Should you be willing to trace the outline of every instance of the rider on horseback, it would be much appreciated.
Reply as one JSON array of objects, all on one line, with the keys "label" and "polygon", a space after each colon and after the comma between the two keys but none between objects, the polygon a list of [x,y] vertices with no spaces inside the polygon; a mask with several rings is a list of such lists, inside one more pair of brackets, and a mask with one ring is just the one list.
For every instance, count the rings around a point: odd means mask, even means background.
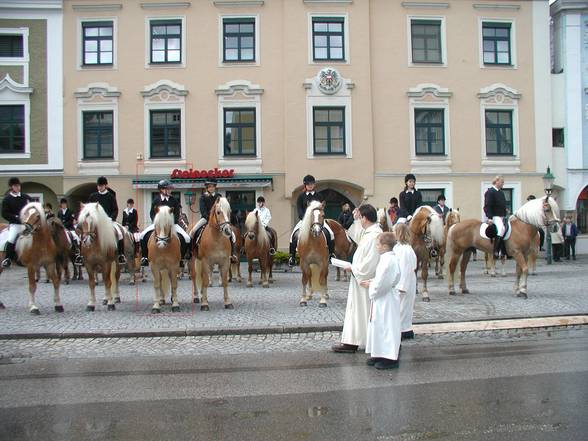
[{"label": "rider on horseback", "polygon": [[490,225],[494,224],[496,228],[496,235],[494,242],[493,254],[496,259],[499,257],[499,253],[503,242],[503,237],[505,232],[504,219],[506,215],[506,198],[502,189],[504,185],[504,178],[498,174],[492,181],[493,186],[487,190],[484,196],[484,211],[488,220],[486,222]]},{"label": "rider on horseback", "polygon": [[17,238],[26,228],[21,224],[20,215],[22,208],[32,201],[29,195],[21,193],[21,185],[20,180],[16,177],[11,177],[8,183],[9,189],[5,194],[2,203],[2,217],[6,219],[9,223],[8,231],[8,235],[5,247],[5,258],[2,262],[2,267],[6,268],[11,265],[11,260],[17,261],[17,256],[15,250],[15,245]]},{"label": "rider on horseback", "polygon": [[269,209],[265,204],[265,199],[262,195],[257,198],[257,206],[255,210],[259,216],[259,220],[265,229],[270,239],[271,248],[270,249],[270,255],[275,254],[275,238],[273,233],[273,229],[269,228],[269,223],[271,219],[271,213]]},{"label": "rider on horseback", "polygon": [[[303,179],[304,190],[299,195],[296,202],[297,212],[299,220],[294,229],[291,235],[289,247],[289,251],[290,257],[288,262],[289,266],[296,266],[296,261],[295,257],[298,243],[298,233],[301,226],[303,217],[310,202],[315,200],[324,203],[324,197],[319,193],[315,191],[316,181],[313,175],[306,175]],[[334,256],[334,235],[331,229],[325,221],[323,228],[328,231],[325,234],[330,256]]]},{"label": "rider on horseback", "polygon": [[124,252],[124,238],[121,230],[116,222],[118,215],[118,207],[116,199],[116,192],[109,187],[106,177],[102,176],[97,179],[97,191],[91,194],[89,198],[89,202],[92,203],[96,202],[101,205],[108,216],[112,219],[117,238],[118,260],[118,264],[127,264]]},{"label": "rider on horseback", "polygon": [[[195,250],[198,245],[198,240],[202,232],[204,227],[208,222],[211,209],[217,201],[222,195],[216,191],[217,183],[216,178],[208,178],[204,183],[206,190],[201,196],[199,202],[199,206],[201,217],[192,230],[191,235],[196,241]],[[236,238],[234,232],[233,232],[230,239],[231,245],[231,255],[230,260],[234,263],[238,262],[236,247]]]},{"label": "rider on horseback", "polygon": [[[181,206],[179,201],[171,195],[172,184],[167,180],[161,180],[158,184],[158,189],[160,193],[153,201],[151,206],[150,215],[151,220],[154,220],[156,212],[156,207],[163,206],[167,206],[172,209],[174,217],[174,230],[177,234],[180,242],[180,252],[182,259],[180,266],[183,266],[185,260],[191,259],[191,251],[189,245],[191,240],[189,235],[178,225],[181,211]],[[142,257],[141,260],[141,266],[149,266],[148,255],[148,241],[155,227],[152,223],[140,235]]]},{"label": "rider on horseback", "polygon": [[401,213],[397,214],[399,219],[404,217],[408,221],[413,216],[416,209],[422,205],[422,195],[420,191],[415,188],[416,182],[416,178],[414,174],[410,173],[405,176],[405,188],[399,195],[399,208]]}]

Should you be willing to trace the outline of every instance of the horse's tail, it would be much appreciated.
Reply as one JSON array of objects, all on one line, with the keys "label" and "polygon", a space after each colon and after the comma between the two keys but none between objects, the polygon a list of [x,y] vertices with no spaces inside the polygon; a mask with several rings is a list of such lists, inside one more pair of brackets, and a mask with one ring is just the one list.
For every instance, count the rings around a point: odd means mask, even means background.
[{"label": "horse's tail", "polygon": [[192,281],[194,289],[194,294],[201,292],[203,283],[202,282],[202,262],[200,259],[196,258],[194,260],[194,268],[193,270],[194,274],[192,274]]},{"label": "horse's tail", "polygon": [[309,265],[311,274],[310,280],[310,284],[311,292],[317,292],[326,291],[326,287],[320,285],[320,269],[319,265],[313,263]]},{"label": "horse's tail", "polygon": [[114,294],[119,294],[119,288],[118,283],[120,274],[120,270],[117,262],[113,261],[111,264],[110,278],[111,280],[111,292]]},{"label": "horse's tail", "polygon": [[171,292],[171,282],[170,278],[171,276],[169,271],[167,270],[162,270],[164,271],[160,271],[161,285],[161,292],[163,293],[164,297],[168,296]]}]

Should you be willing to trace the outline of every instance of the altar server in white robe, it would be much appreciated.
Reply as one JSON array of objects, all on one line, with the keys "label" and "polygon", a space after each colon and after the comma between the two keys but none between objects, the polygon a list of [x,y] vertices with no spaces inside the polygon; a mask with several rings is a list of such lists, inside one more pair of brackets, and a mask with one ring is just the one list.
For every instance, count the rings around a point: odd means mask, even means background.
[{"label": "altar server in white robe", "polygon": [[377,246],[380,258],[374,279],[361,282],[361,286],[368,287],[371,304],[367,333],[366,353],[371,354],[366,363],[379,369],[389,369],[397,367],[401,340],[400,319],[400,295],[396,287],[400,277],[400,269],[398,263],[398,259],[392,250],[395,244],[394,233],[382,233],[378,238]]},{"label": "altar server in white robe", "polygon": [[396,224],[394,227],[394,233],[397,242],[393,250],[397,257],[399,262],[400,272],[400,278],[397,287],[400,293],[401,334],[401,340],[414,338],[413,323],[412,324],[414,305],[416,296],[417,280],[416,276],[417,258],[410,243],[410,232],[409,227],[405,224]]},{"label": "altar server in white robe", "polygon": [[355,353],[359,346],[364,346],[366,342],[368,317],[369,313],[369,296],[367,288],[360,286],[360,281],[372,279],[375,275],[376,269],[379,259],[379,254],[376,248],[378,236],[383,232],[377,222],[377,211],[371,204],[364,204],[353,211],[354,223],[348,231],[349,236],[358,246],[353,257],[350,270],[345,270],[351,272],[353,277],[350,278],[347,303],[342,334],[341,343],[332,346],[332,350],[341,353]]}]

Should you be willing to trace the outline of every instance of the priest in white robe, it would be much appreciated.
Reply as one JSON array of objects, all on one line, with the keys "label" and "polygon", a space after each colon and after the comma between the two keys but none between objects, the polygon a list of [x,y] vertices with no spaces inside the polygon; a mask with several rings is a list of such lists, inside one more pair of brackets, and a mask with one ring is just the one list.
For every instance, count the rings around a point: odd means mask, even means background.
[{"label": "priest in white robe", "polygon": [[417,282],[416,272],[417,266],[417,258],[410,243],[410,230],[406,224],[395,224],[394,231],[397,242],[393,250],[398,259],[400,271],[400,279],[397,286],[400,296],[401,332],[401,339],[407,339],[414,338],[413,325],[413,313],[416,296]]},{"label": "priest in white robe", "polygon": [[382,232],[377,220],[377,212],[371,204],[365,204],[354,210],[354,223],[348,231],[349,236],[358,246],[353,257],[350,271],[352,275],[350,279],[345,316],[342,334],[341,343],[333,346],[331,350],[341,353],[355,353],[359,346],[364,346],[366,342],[369,310],[369,294],[367,288],[360,286],[361,281],[372,279],[375,275],[376,269],[379,259],[379,254],[376,247],[378,237]]}]

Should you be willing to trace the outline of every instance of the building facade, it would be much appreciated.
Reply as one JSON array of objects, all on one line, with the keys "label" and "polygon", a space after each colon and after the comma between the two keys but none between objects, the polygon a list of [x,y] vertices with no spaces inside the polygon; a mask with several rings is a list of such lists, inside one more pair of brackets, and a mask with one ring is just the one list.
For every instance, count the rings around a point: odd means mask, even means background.
[{"label": "building facade", "polygon": [[62,32],[63,7],[62,0],[0,1],[0,181],[1,197],[7,189],[7,182],[10,176],[18,176],[23,184],[21,189],[40,202],[56,205],[58,195],[63,194],[63,114],[62,110],[63,84]]},{"label": "building facade", "polygon": [[551,95],[549,67],[549,1],[499,1],[281,0],[105,1],[64,0],[64,192],[74,203],[88,197],[98,176],[106,175],[122,206],[128,197],[134,198],[144,226],[148,223],[149,205],[159,179],[172,177],[188,217],[198,218],[197,201],[205,177],[215,175],[238,215],[253,208],[257,195],[265,196],[283,249],[296,217],[294,204],[305,174],[313,174],[327,198],[327,214],[335,218],[343,201],[356,206],[366,201],[380,208],[403,190],[405,173],[413,172],[426,201],[433,202],[443,192],[449,206],[459,208],[463,217],[481,218],[483,194],[496,174],[503,174],[512,211],[519,207],[529,194],[543,193],[541,180],[551,157]]},{"label": "building facade", "polygon": [[[568,214],[574,217],[581,233],[588,233],[588,1],[568,0],[558,0],[550,6],[552,22],[552,66],[554,173],[561,188],[560,207]],[[579,247],[583,250],[588,250],[588,240],[580,240]]]}]

